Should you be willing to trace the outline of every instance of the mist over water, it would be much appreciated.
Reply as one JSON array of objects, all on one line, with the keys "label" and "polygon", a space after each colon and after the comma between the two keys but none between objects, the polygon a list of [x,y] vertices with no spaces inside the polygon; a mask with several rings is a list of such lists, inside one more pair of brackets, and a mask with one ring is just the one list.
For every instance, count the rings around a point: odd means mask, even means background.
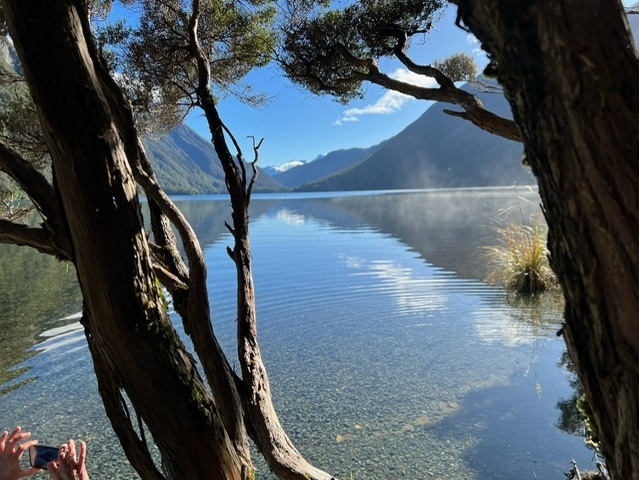
[{"label": "mist over water", "polygon": [[[260,344],[271,380],[277,410],[286,429],[309,461],[341,478],[429,479],[462,477],[471,479],[562,478],[574,457],[580,465],[589,465],[592,456],[579,437],[558,430],[558,402],[572,395],[567,372],[558,366],[564,344],[555,334],[561,322],[561,300],[550,295],[529,302],[481,281],[485,272],[477,247],[495,244],[494,221],[508,215],[529,215],[539,210],[537,194],[523,189],[480,189],[474,190],[345,195],[256,196],[252,203],[252,239]],[[70,436],[89,442],[89,469],[95,478],[135,479],[111,432],[97,392],[91,361],[77,317],[62,319],[81,308],[72,274],[29,250],[1,248],[1,285],[13,285],[0,293],[1,305],[13,305],[0,313],[3,346],[0,397],[1,428],[24,425],[45,444],[58,444]],[[191,222],[205,250],[214,329],[234,365],[234,268],[225,251],[231,240],[223,224],[229,217],[228,199],[184,196],[177,204]],[[41,279],[34,296],[21,278]],[[258,478],[271,478],[260,461]]]}]

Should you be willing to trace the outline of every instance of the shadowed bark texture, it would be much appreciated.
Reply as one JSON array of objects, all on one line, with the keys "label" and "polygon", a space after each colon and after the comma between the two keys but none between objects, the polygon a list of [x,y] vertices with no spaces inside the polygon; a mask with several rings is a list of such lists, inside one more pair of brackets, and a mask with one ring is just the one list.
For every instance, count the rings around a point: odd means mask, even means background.
[{"label": "shadowed bark texture", "polygon": [[3,2],[11,34],[21,59],[26,78],[38,110],[46,140],[52,155],[54,178],[71,242],[71,259],[75,266],[85,303],[84,326],[106,407],[131,462],[147,478],[163,478],[159,471],[152,467],[140,446],[141,439],[131,442],[134,432],[129,415],[122,414],[125,396],[129,399],[143,423],[150,433],[161,454],[163,475],[172,479],[216,478],[235,479],[247,478],[242,471],[242,464],[226,432],[213,398],[197,371],[195,363],[175,331],[167,315],[164,300],[156,282],[128,152],[132,150],[127,131],[120,128],[118,114],[109,103],[108,87],[101,78],[101,65],[94,54],[84,4],[81,0],[55,1],[22,0]]},{"label": "shadowed bark texture", "polygon": [[461,19],[479,39],[491,58],[491,65],[509,100],[524,140],[526,157],[538,180],[549,229],[549,246],[552,266],[559,276],[566,298],[564,337],[593,411],[603,452],[614,479],[639,480],[639,64],[633,40],[629,34],[620,2],[608,0],[563,1],[457,0]]},{"label": "shadowed bark texture", "polygon": [[[130,105],[102,62],[92,36],[84,0],[6,0],[2,4],[38,114],[51,157],[54,181],[52,185],[7,145],[0,144],[0,168],[13,178],[31,198],[45,220],[40,228],[30,228],[0,219],[0,241],[30,246],[74,263],[84,299],[82,319],[105,410],[131,464],[143,479],[218,479],[241,480],[255,478],[248,447],[248,434],[279,478],[294,480],[329,480],[331,475],[309,464],[290,441],[275,414],[267,375],[258,346],[254,287],[252,279],[248,208],[257,173],[255,164],[260,143],[254,144],[255,157],[248,172],[238,145],[219,118],[211,88],[211,66],[198,40],[199,0],[194,0],[187,35],[197,74],[197,106],[202,108],[208,121],[213,142],[225,172],[232,207],[234,247],[228,251],[237,268],[238,357],[242,378],[232,370],[212,330],[206,280],[207,271],[201,247],[191,227],[157,182],[139,139]],[[174,329],[161,285],[171,294],[202,371]],[[147,236],[136,189],[141,188],[148,197],[153,243]],[[232,139],[239,153],[235,158],[227,147],[226,136]],[[151,444],[158,447],[160,462],[151,454]],[[179,255],[177,236],[182,243],[185,260]]]}]

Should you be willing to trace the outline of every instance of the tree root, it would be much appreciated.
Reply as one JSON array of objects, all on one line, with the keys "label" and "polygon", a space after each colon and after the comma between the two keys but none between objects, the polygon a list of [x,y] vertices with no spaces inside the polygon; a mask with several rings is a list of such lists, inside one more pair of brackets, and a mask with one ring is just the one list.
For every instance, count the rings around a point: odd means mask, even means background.
[{"label": "tree root", "polygon": [[591,470],[580,472],[578,468],[575,460],[573,458],[572,463],[573,466],[569,472],[564,473],[568,480],[611,480],[604,462],[597,460],[596,463],[597,471]]}]

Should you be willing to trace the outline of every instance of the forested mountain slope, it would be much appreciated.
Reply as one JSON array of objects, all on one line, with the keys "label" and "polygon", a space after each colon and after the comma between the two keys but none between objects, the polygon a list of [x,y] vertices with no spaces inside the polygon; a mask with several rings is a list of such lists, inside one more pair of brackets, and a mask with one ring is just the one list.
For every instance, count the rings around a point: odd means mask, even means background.
[{"label": "forested mountain slope", "polygon": [[[523,145],[486,132],[467,121],[444,113],[444,109],[455,109],[451,105],[438,102],[431,106],[420,118],[394,137],[385,142],[378,150],[362,161],[333,175],[303,186],[299,190],[359,190],[486,186],[492,186],[534,183],[530,170],[522,166]],[[476,90],[473,86],[467,85],[466,89],[476,91],[486,108],[501,115],[510,117],[510,109],[502,94]]]},{"label": "forested mountain slope", "polygon": [[[149,155],[160,184],[169,194],[203,194],[226,193],[224,174],[212,144],[206,140],[189,127],[185,125],[181,125],[172,130],[169,134],[159,138],[148,137],[144,139],[144,145]],[[260,169],[254,191],[281,191],[283,187],[267,173]]]}]

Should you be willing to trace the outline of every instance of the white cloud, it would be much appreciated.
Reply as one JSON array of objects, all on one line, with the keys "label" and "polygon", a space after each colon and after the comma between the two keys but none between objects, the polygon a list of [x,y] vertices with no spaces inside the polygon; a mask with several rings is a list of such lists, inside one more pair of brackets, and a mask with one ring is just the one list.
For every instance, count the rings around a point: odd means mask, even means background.
[{"label": "white cloud", "polygon": [[279,166],[273,166],[273,170],[279,173],[282,173],[290,169],[304,164],[306,162],[298,160],[294,160],[283,164]]},{"label": "white cloud", "polygon": [[484,55],[484,53],[481,47],[481,43],[480,42],[472,33],[468,33],[466,37],[466,40],[468,44],[469,44],[473,47],[472,50],[473,55],[476,57],[483,55]]},{"label": "white cloud", "polygon": [[[352,122],[359,121],[360,117],[367,115],[388,115],[400,111],[405,104],[413,100],[413,97],[394,91],[388,89],[379,99],[373,103],[360,108],[352,108],[345,110],[340,118],[333,124],[340,126],[347,122]],[[432,78],[421,75],[415,74],[405,69],[397,69],[389,76],[402,82],[425,87],[436,87],[436,82]]]}]

